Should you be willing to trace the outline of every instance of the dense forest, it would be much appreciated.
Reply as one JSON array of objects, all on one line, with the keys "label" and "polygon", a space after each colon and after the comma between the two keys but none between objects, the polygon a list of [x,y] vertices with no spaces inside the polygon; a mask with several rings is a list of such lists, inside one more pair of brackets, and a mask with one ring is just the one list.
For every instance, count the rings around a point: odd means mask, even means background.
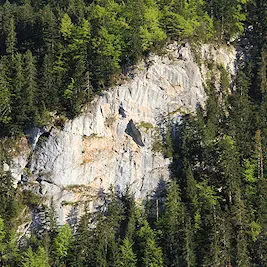
[{"label": "dense forest", "polygon": [[228,40],[244,30],[242,22],[246,16],[242,11],[242,6],[247,0],[223,1],[171,0],[173,1],[155,0],[108,1],[103,0],[95,1],[74,0],[54,1],[22,1],[1,1],[0,12],[1,16],[0,31],[0,77],[1,81],[0,102],[0,123],[1,135],[15,136],[21,134],[27,127],[45,125],[53,116],[63,120],[65,116],[71,118],[80,112],[83,104],[91,100],[94,94],[100,93],[104,89],[113,85],[118,79],[120,74],[125,72],[141,58],[147,55],[151,51],[160,51],[161,47],[169,40],[186,40],[193,39],[206,42],[213,40],[219,41]]},{"label": "dense forest", "polygon": [[[118,266],[138,267],[185,266],[267,266],[267,169],[267,102],[267,2],[263,0],[163,0],[23,0],[19,1],[0,1],[0,132],[1,136],[0,167],[0,266],[95,266],[99,267]],[[208,98],[205,110],[199,107],[197,114],[184,116],[182,125],[172,125],[174,131],[180,133],[165,143],[168,156],[172,158],[170,169],[171,180],[164,191],[138,205],[128,187],[123,193],[111,188],[98,212],[90,214],[85,207],[84,215],[73,225],[58,226],[53,205],[49,208],[43,206],[38,196],[29,191],[22,192],[19,187],[14,189],[10,172],[5,170],[3,162],[9,162],[8,147],[16,136],[21,136],[28,127],[43,126],[52,121],[59,123],[80,113],[83,105],[112,85],[135,64],[151,52],[161,53],[166,42],[180,42],[187,41],[193,43],[212,42],[217,45],[233,42],[239,51],[237,63],[238,72],[232,84],[225,70],[220,66],[210,63],[210,68],[220,70],[220,89],[215,88],[216,77],[211,76],[206,86]],[[16,231],[24,215],[37,208],[43,215],[41,227],[19,242]]]}]

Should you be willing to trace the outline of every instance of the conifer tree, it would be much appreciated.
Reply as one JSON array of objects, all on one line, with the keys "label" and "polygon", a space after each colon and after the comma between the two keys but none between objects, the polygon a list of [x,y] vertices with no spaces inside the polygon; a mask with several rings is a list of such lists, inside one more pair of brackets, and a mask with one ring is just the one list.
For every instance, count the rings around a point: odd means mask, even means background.
[{"label": "conifer tree", "polygon": [[123,215],[124,217],[120,225],[120,236],[122,240],[126,237],[128,238],[130,243],[132,241],[135,230],[136,224],[136,205],[133,193],[131,191],[129,186],[126,186],[126,188],[122,194],[121,199],[121,200],[123,207],[124,212]]},{"label": "conifer tree", "polygon": [[56,77],[53,69],[54,63],[54,58],[52,54],[53,53],[50,53],[45,55],[43,63],[42,71],[43,73],[40,88],[39,86],[38,94],[39,100],[45,107],[46,108],[50,109],[54,109],[58,108],[59,104],[59,94],[58,89],[56,85]]},{"label": "conifer tree", "polygon": [[36,60],[32,54],[31,50],[27,50],[24,57],[25,66],[24,71],[25,71],[24,75],[25,79],[24,92],[24,101],[26,102],[27,108],[27,117],[33,119],[33,121],[36,121],[37,112],[37,107],[38,103],[36,99],[38,86],[37,81],[37,73]]},{"label": "conifer tree", "polygon": [[239,70],[236,80],[236,90],[231,97],[229,102],[231,106],[230,115],[229,125],[231,135],[233,136],[237,144],[237,148],[244,157],[247,157],[253,151],[253,147],[251,144],[251,137],[254,136],[255,128],[255,122],[253,109],[254,109],[249,96],[249,89],[250,83],[249,79],[246,75],[243,70]]},{"label": "conifer tree", "polygon": [[137,256],[138,254],[138,265],[136,266],[153,267],[163,267],[163,257],[161,248],[157,246],[155,238],[155,235],[153,231],[146,220],[143,223],[143,224],[136,234],[137,236],[137,242],[139,249]]},{"label": "conifer tree", "polygon": [[42,26],[43,34],[43,38],[45,43],[47,55],[48,54],[54,55],[56,46],[56,44],[60,39],[60,31],[58,30],[59,26],[57,23],[57,18],[55,14],[54,15],[54,11],[49,4],[47,5],[46,5],[42,11],[41,15],[41,19],[43,27]]},{"label": "conifer tree", "polygon": [[183,257],[183,252],[185,244],[185,233],[184,229],[185,221],[185,215],[184,206],[181,200],[180,195],[179,188],[176,182],[171,182],[169,186],[168,193],[166,199],[165,206],[165,210],[162,218],[159,223],[162,225],[163,239],[162,244],[164,244],[163,250],[165,258],[165,264],[171,266],[178,266],[184,264],[185,260]]},{"label": "conifer tree", "polygon": [[[11,97],[10,86],[6,72],[6,67],[3,62],[0,62],[0,123],[2,126],[2,130],[4,130],[4,126],[9,124],[11,120]],[[2,134],[5,132],[1,132],[0,134]]]},{"label": "conifer tree", "polygon": [[74,237],[70,246],[70,252],[68,256],[68,260],[67,261],[70,266],[80,266],[78,267],[87,266],[94,266],[93,263],[92,259],[94,254],[94,249],[93,236],[94,230],[90,228],[92,223],[91,218],[92,220],[91,216],[87,210],[87,207],[84,214],[81,217],[78,223],[78,224]]},{"label": "conifer tree", "polygon": [[55,259],[55,265],[57,266],[61,266],[61,264],[65,262],[70,247],[72,236],[72,234],[70,226],[68,224],[64,224],[60,229],[58,234],[53,241],[53,252]]},{"label": "conifer tree", "polygon": [[185,246],[183,256],[185,258],[185,262],[187,267],[191,267],[196,266],[196,262],[195,249],[194,235],[193,226],[192,226],[190,217],[189,216],[186,218],[185,235]]},{"label": "conifer tree", "polygon": [[14,63],[13,67],[14,69],[13,74],[14,78],[11,80],[13,81],[12,88],[12,96],[13,112],[12,116],[15,123],[15,127],[17,127],[17,132],[21,131],[20,127],[27,121],[27,101],[24,97],[25,80],[24,71],[23,57],[21,53],[16,53],[14,56]]},{"label": "conifer tree", "polygon": [[21,257],[20,266],[25,267],[31,266],[36,267],[45,267],[50,266],[47,261],[47,260],[44,248],[40,247],[38,248],[36,252],[33,252],[31,247],[29,247],[23,254]]},{"label": "conifer tree", "polygon": [[126,237],[123,241],[122,245],[121,246],[121,253],[120,262],[119,266],[124,267],[136,267],[136,263],[137,261],[136,256],[133,251],[131,242],[130,241],[128,237]]},{"label": "conifer tree", "polygon": [[14,17],[11,17],[9,21],[8,27],[7,30],[6,47],[6,52],[12,56],[13,59],[14,54],[16,51],[16,46],[17,42],[16,33],[15,22]]}]

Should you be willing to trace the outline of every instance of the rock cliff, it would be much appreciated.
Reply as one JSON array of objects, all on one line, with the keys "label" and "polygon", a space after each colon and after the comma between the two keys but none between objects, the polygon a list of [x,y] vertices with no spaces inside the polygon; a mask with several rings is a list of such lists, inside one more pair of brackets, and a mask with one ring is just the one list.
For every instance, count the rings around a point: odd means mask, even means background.
[{"label": "rock cliff", "polygon": [[[73,206],[78,206],[85,200],[91,200],[90,205],[97,205],[97,196],[101,196],[108,189],[111,184],[122,190],[129,184],[136,198],[143,198],[148,194],[152,194],[159,182],[168,180],[169,174],[168,167],[170,160],[154,149],[155,137],[156,132],[164,133],[164,123],[168,120],[180,121],[181,115],[195,111],[197,105],[205,105],[206,96],[203,84],[208,76],[208,70],[205,64],[197,64],[189,45],[178,46],[172,45],[165,56],[151,56],[146,63],[141,63],[125,80],[122,85],[116,86],[96,97],[80,116],[71,121],[67,121],[62,128],[53,127],[50,131],[43,133],[36,130],[32,134],[33,151],[27,162],[27,173],[24,169],[23,179],[36,185],[35,190],[49,199],[53,198],[59,216],[59,220],[62,224],[73,211]],[[235,51],[230,47],[216,49],[205,44],[197,52],[202,59],[211,59],[219,64],[223,64],[230,73],[234,74]],[[25,158],[12,167],[13,172],[18,178],[26,165]]]}]

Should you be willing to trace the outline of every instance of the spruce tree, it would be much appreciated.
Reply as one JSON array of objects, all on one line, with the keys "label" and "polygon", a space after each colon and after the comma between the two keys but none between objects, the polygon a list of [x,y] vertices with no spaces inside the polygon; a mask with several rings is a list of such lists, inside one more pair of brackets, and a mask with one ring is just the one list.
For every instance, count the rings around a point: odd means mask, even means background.
[{"label": "spruce tree", "polygon": [[137,238],[136,243],[137,241],[138,247],[138,262],[137,266],[152,267],[163,267],[163,260],[162,249],[156,245],[155,234],[151,228],[146,220],[145,220],[141,223],[143,224],[136,234]]},{"label": "spruce tree", "polygon": [[128,237],[126,237],[123,241],[123,242],[120,249],[121,251],[120,261],[119,266],[124,267],[136,267],[136,263],[137,261],[136,256],[133,251],[132,247],[133,245],[130,241]]},{"label": "spruce tree", "polygon": [[184,227],[185,223],[185,215],[184,206],[181,200],[180,195],[179,188],[176,182],[171,182],[169,186],[165,204],[165,210],[162,217],[159,222],[163,234],[163,238],[162,242],[163,246],[163,252],[165,257],[164,261],[167,266],[179,266],[185,264],[185,259],[183,256],[183,252],[185,244],[185,231]]}]

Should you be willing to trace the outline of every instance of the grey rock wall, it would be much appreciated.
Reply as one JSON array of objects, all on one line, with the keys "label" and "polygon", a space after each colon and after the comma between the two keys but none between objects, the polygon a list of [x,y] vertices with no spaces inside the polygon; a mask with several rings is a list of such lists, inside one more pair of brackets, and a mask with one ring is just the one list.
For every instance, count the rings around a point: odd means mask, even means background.
[{"label": "grey rock wall", "polygon": [[[64,223],[71,214],[74,205],[85,200],[91,199],[91,206],[96,205],[96,196],[103,192],[107,191],[111,183],[122,190],[129,184],[137,199],[153,193],[161,180],[166,181],[169,177],[168,167],[170,159],[164,158],[162,154],[152,150],[155,130],[161,127],[165,117],[170,117],[174,120],[178,120],[182,114],[194,112],[197,105],[205,105],[206,95],[203,87],[204,77],[208,76],[204,66],[198,66],[188,45],[181,46],[171,45],[168,54],[162,57],[158,56],[151,56],[148,64],[140,63],[135,72],[124,81],[123,85],[112,88],[102,95],[95,98],[93,102],[85,109],[82,115],[71,121],[67,121],[62,129],[52,128],[46,141],[35,148],[28,164],[30,173],[29,180],[40,182],[38,191],[49,199],[53,198],[59,217],[60,223]],[[206,45],[200,48],[201,55],[208,56],[221,63],[234,72],[233,64],[235,56],[234,51],[225,50],[213,52]],[[128,124],[131,119],[140,132],[143,146],[129,135],[126,130]],[[37,141],[34,139],[35,146]]]}]

